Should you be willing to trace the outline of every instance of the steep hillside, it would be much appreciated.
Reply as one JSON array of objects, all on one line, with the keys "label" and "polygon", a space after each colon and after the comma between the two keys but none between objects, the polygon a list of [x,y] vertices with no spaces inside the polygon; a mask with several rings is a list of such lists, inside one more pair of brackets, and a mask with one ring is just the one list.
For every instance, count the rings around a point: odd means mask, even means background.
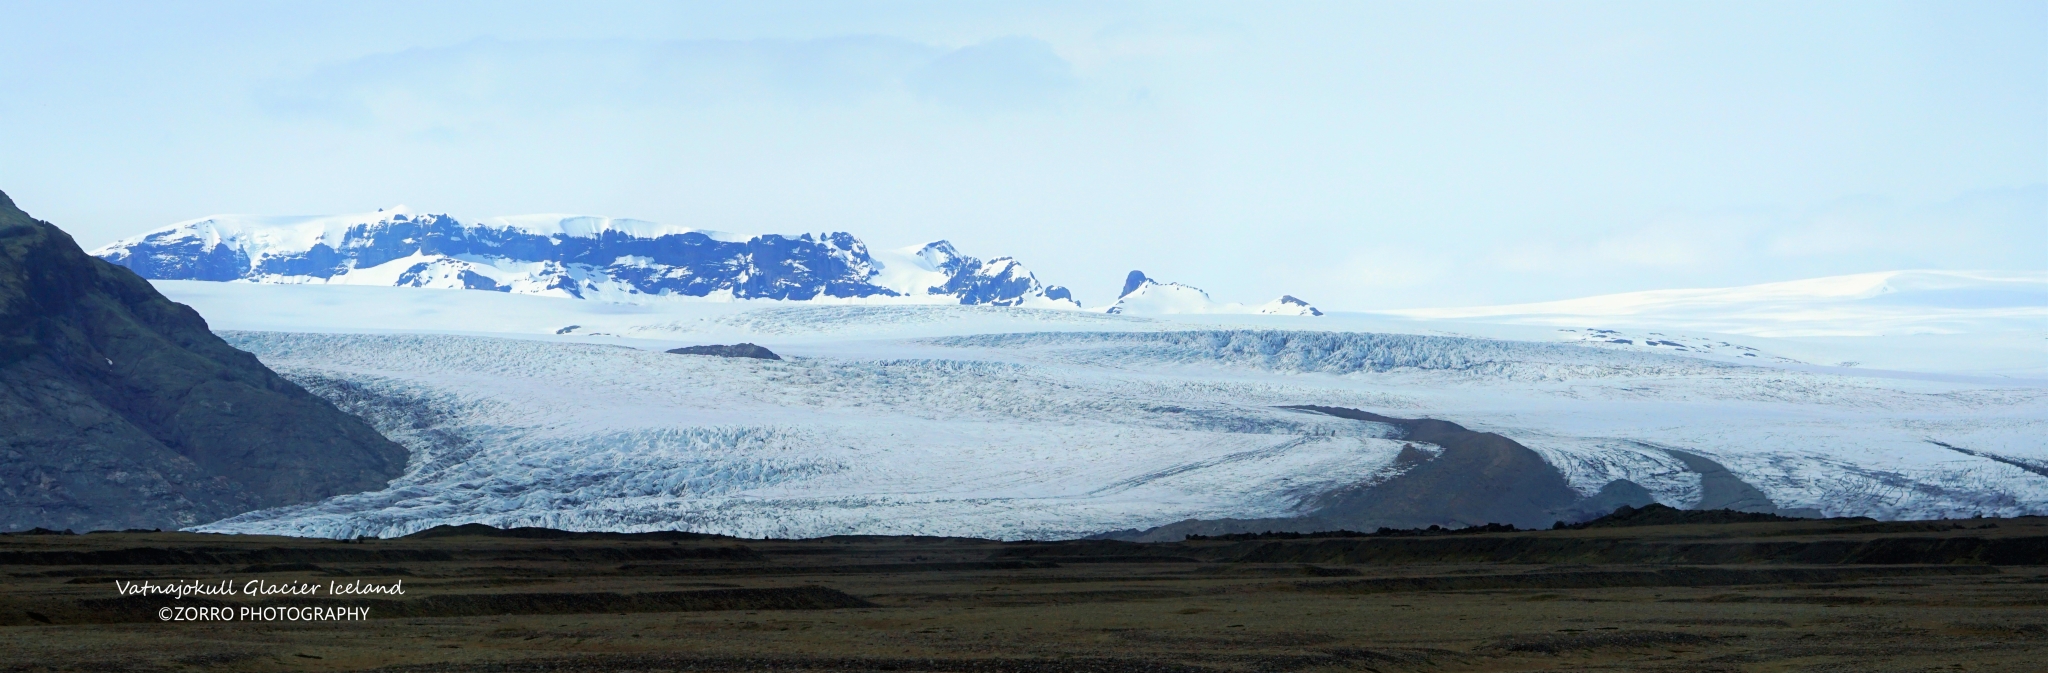
[{"label": "steep hillside", "polygon": [[342,493],[381,488],[403,470],[408,454],[364,423],[272,373],[254,357],[215,338],[197,312],[164,298],[131,271],[88,256],[69,236],[51,224],[31,218],[0,193],[0,531],[32,527],[105,529],[189,526],[252,509],[314,500]]}]

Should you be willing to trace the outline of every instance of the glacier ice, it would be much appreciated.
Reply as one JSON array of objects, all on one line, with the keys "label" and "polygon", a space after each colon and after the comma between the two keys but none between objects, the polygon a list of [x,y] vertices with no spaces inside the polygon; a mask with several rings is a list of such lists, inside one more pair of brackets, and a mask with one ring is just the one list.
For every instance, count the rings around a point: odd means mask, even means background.
[{"label": "glacier ice", "polygon": [[[855,339],[778,346],[786,362],[682,357],[633,346],[436,334],[229,333],[224,336],[294,380],[368,419],[415,452],[407,473],[387,489],[232,517],[198,530],[339,537],[400,535],[435,525],[467,522],[620,531],[681,529],[749,536],[812,536],[855,533],[1057,538],[1196,519],[1294,516],[1317,494],[1382,478],[1402,446],[1383,426],[1276,408],[1296,404],[1348,406],[1404,417],[1433,416],[1518,439],[1552,463],[1582,493],[1627,478],[1675,507],[1699,502],[1699,481],[1669,451],[1711,457],[1783,507],[1886,518],[2048,513],[2048,478],[2004,462],[1942,448],[1929,438],[2016,460],[2048,460],[2048,390],[2037,383],[1860,376],[1581,344],[1431,335],[1215,328],[1061,311],[1099,321],[1047,331]],[[888,325],[888,312],[913,323],[933,307],[817,307],[793,313],[738,312],[760,330],[794,320],[793,334]]]}]

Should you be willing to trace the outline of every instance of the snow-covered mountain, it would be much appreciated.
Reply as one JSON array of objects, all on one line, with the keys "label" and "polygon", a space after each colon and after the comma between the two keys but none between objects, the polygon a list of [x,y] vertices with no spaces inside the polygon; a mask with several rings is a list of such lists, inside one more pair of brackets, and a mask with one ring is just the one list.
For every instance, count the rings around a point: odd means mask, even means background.
[{"label": "snow-covered mountain", "polygon": [[465,221],[443,214],[421,214],[399,207],[361,214],[318,217],[215,216],[186,221],[107,245],[92,253],[150,279],[370,285],[485,290],[522,294],[613,299],[650,295],[784,300],[902,298],[913,301],[1077,309],[1081,307],[1064,287],[1044,285],[1015,259],[1004,257],[985,261],[958,253],[946,240],[877,255],[850,233],[741,236],[637,220],[575,215],[532,215]]},{"label": "snow-covered mountain", "polygon": [[1254,309],[1253,313],[1261,315],[1322,316],[1322,312],[1306,302],[1291,295],[1284,295]]},{"label": "snow-covered mountain", "polygon": [[1142,271],[1134,270],[1127,277],[1124,288],[1117,302],[1106,309],[1106,313],[1150,315],[1219,314],[1246,314],[1300,316],[1322,316],[1322,312],[1304,301],[1289,295],[1284,295],[1261,306],[1249,307],[1242,304],[1217,302],[1201,289],[1178,283],[1163,282],[1147,277]]},{"label": "snow-covered mountain", "polygon": [[1039,308],[1080,308],[1079,304],[1063,286],[1043,286],[1028,269],[1012,257],[999,257],[985,261],[960,254],[949,241],[940,240],[925,245],[874,253],[873,257],[878,273],[874,282],[906,296],[923,294],[958,297],[962,305],[1029,306]]}]

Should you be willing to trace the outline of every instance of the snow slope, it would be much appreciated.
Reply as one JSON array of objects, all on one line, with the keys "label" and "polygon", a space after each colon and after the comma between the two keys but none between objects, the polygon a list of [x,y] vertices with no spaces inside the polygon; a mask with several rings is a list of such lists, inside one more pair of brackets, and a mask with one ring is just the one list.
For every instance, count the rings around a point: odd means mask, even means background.
[{"label": "snow slope", "polygon": [[1419,320],[1497,325],[1539,325],[1566,328],[1575,340],[1596,329],[1639,345],[1654,341],[1736,342],[1764,348],[1781,357],[1816,364],[1932,372],[1967,373],[2048,378],[2048,272],[1891,271],[1728,288],[1647,291],[1541,303],[1485,307],[1407,310],[1386,313]]},{"label": "snow slope", "polygon": [[1393,314],[1434,320],[1457,319],[1567,326],[1630,327],[1779,337],[1944,334],[2048,330],[2048,272],[1894,271],[1819,278],[1741,287],[1645,291],[1539,303],[1483,307],[1389,311]]}]

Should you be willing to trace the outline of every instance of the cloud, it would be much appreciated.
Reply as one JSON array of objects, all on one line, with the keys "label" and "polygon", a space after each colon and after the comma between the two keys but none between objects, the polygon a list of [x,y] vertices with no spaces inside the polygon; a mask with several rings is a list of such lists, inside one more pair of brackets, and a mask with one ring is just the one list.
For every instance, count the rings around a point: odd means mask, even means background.
[{"label": "cloud", "polygon": [[1410,289],[1441,281],[1449,272],[1451,265],[1434,255],[1412,253],[1396,255],[1365,253],[1354,253],[1346,257],[1335,269],[1333,273],[1314,274],[1312,285],[1341,287],[1349,291],[1376,291]]},{"label": "cloud", "polygon": [[1560,240],[1520,240],[1496,248],[1487,259],[1507,271],[1561,277],[1662,277],[1730,282],[1756,282],[1869,271],[1915,269],[1989,269],[2022,270],[2048,267],[2048,183],[2020,187],[1972,191],[1935,203],[1905,204],[1869,196],[1840,199],[1801,208],[1783,207],[1676,212],[1636,225]]},{"label": "cloud", "polygon": [[910,98],[975,109],[1039,107],[1077,86],[1072,67],[1041,40],[1011,36],[955,49],[890,37],[844,36],[809,40],[693,40],[671,41],[589,40],[514,41],[482,39],[446,47],[418,48],[330,64],[302,76],[263,85],[254,93],[257,104],[271,115],[291,119],[312,118],[363,125],[395,125],[420,130],[462,125],[491,117],[517,117],[591,108],[678,110],[757,106],[792,107],[849,106],[884,97]]},{"label": "cloud", "polygon": [[1005,37],[956,50],[941,56],[910,76],[909,83],[921,96],[954,105],[976,109],[1033,107],[1050,103],[1077,88],[1078,84],[1071,65],[1052,50],[1051,46],[1043,41],[1024,37]]},{"label": "cloud", "polygon": [[[2008,271],[2048,270],[2048,184],[2021,187],[1967,192],[1935,203],[1907,204],[1868,196],[1797,206],[1678,210],[1602,231],[1532,223],[1514,236],[1495,236],[1492,229],[1446,233],[1418,224],[1370,230],[1366,238],[1310,237],[1314,245],[1282,249],[1264,247],[1253,238],[1207,243],[1209,249],[1240,251],[1232,263],[1258,270],[1261,287],[1302,296],[1328,311],[1510,303],[1565,299],[1620,291],[1731,286],[1878,271],[1926,269]],[[1185,271],[1180,278],[1241,302],[1256,299],[1244,283],[1192,279]],[[1201,250],[1175,251],[1175,258],[1197,259]]]},{"label": "cloud", "polygon": [[1913,266],[1956,268],[2048,268],[2048,185],[2037,184],[2020,187],[1972,191],[1938,203],[1904,206],[1873,198],[1846,199],[1817,209],[1792,225],[1770,233],[1761,246],[1761,253],[1780,258],[1852,255],[1896,259]]}]

